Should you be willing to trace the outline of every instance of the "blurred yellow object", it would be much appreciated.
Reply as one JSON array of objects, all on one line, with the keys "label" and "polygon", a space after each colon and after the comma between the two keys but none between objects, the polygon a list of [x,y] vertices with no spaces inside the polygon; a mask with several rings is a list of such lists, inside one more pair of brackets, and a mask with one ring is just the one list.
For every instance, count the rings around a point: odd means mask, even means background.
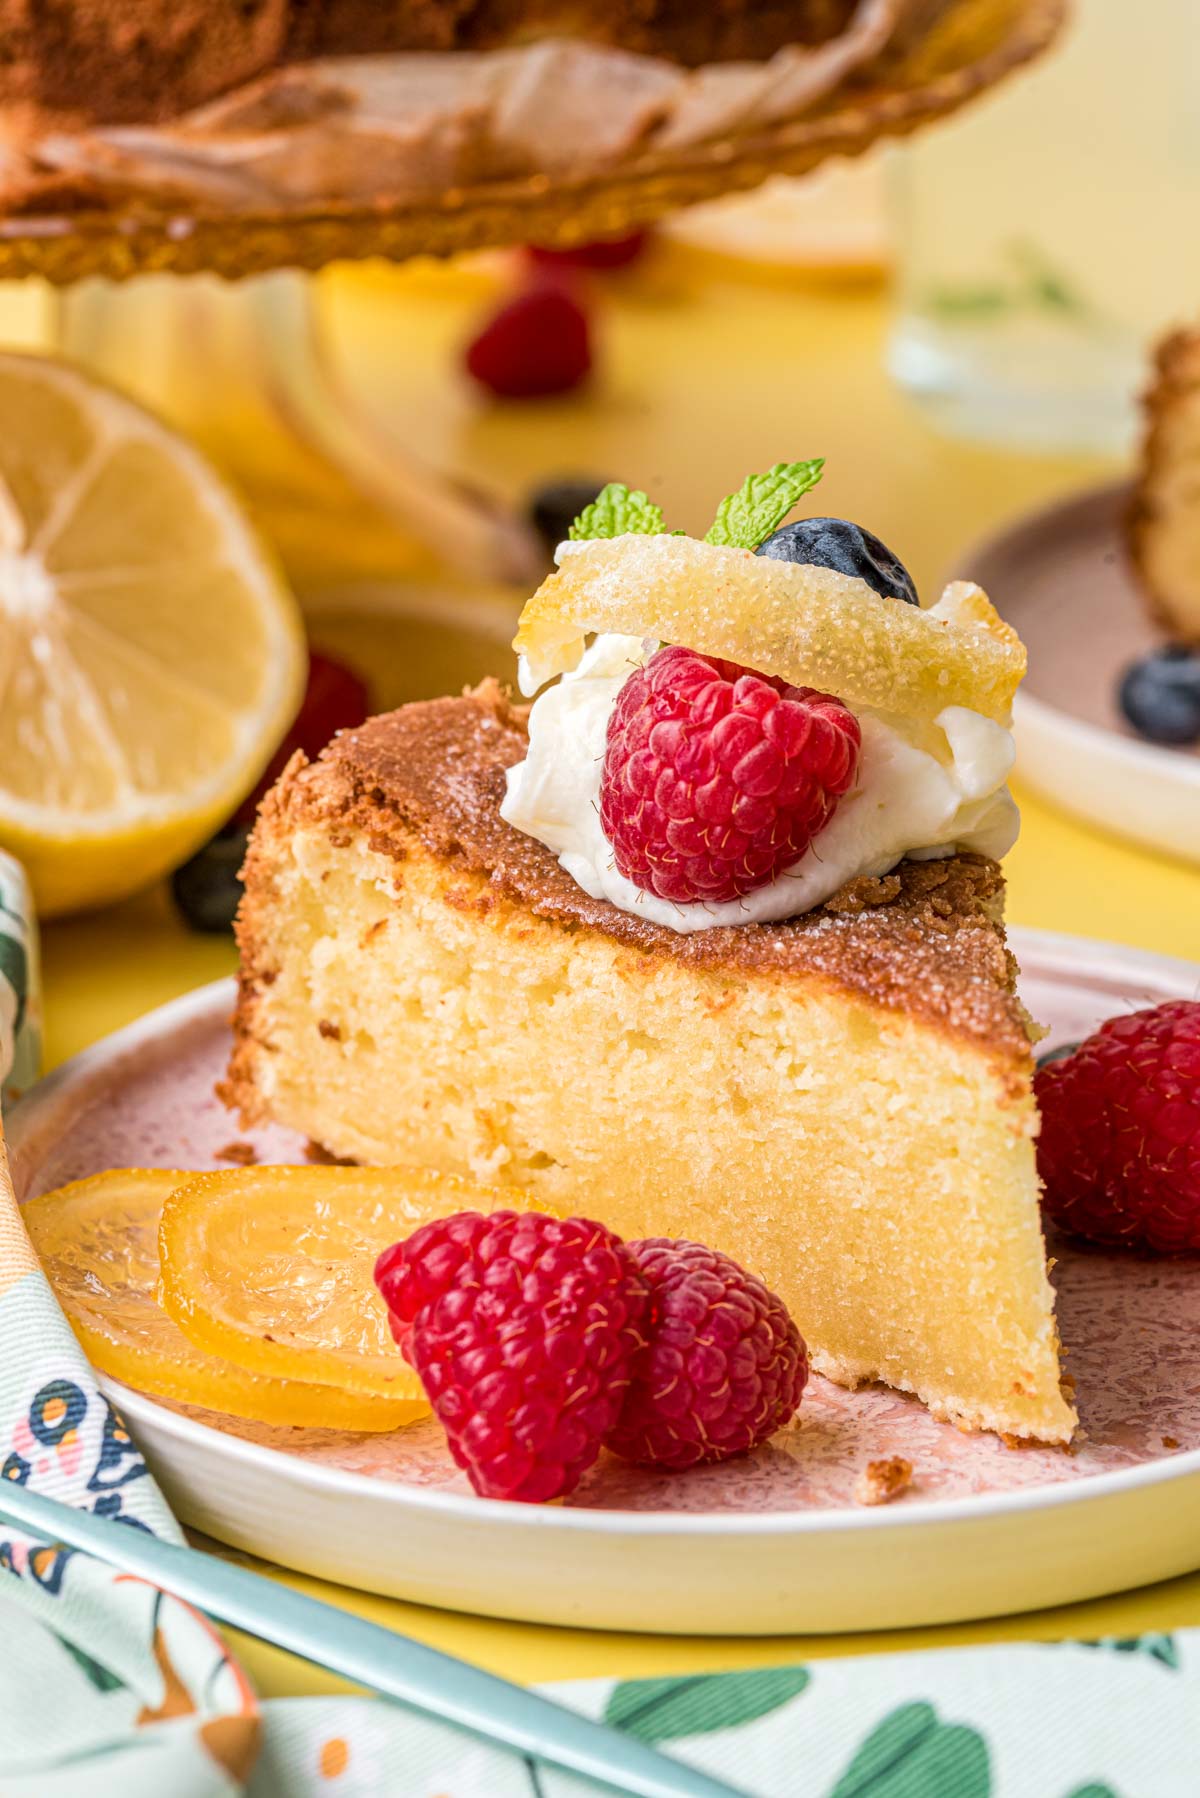
[{"label": "blurred yellow object", "polygon": [[[193,1345],[276,1379],[314,1381],[380,1401],[408,1401],[427,1411],[422,1386],[392,1338],[386,1308],[373,1282],[374,1263],[382,1251],[423,1224],[462,1210],[490,1212],[515,1205],[512,1197],[427,1168],[259,1166],[194,1176],[171,1193],[163,1208],[159,1239],[163,1304]],[[544,1205],[523,1196],[515,1208],[542,1211]]]},{"label": "blurred yellow object", "polygon": [[882,281],[889,261],[889,237],[884,203],[882,162],[875,155],[857,162],[830,162],[805,177],[776,176],[748,194],[737,194],[680,210],[662,223],[663,236],[682,249],[715,259],[720,266],[743,275],[838,282]]},{"label": "blurred yellow object", "polygon": [[0,356],[0,842],[27,865],[38,907],[46,916],[122,897],[160,876],[204,842],[252,787],[295,714],[303,688],[306,650],[298,612],[284,583],[215,472],[192,446],[122,396],[62,361],[8,353]]},{"label": "blurred yellow object", "polygon": [[173,1170],[115,1169],[78,1181],[27,1202],[21,1213],[46,1275],[89,1360],[101,1372],[157,1396],[263,1422],[369,1431],[389,1430],[427,1413],[427,1404],[366,1397],[306,1382],[275,1378],[248,1370],[194,1347],[157,1302],[159,1221],[164,1202],[177,1185],[196,1176]]}]

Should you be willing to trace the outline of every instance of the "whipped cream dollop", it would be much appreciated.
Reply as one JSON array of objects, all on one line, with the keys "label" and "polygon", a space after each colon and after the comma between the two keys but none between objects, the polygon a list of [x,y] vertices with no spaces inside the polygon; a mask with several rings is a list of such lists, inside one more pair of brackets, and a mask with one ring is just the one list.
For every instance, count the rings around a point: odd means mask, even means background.
[{"label": "whipped cream dollop", "polygon": [[609,718],[624,682],[659,646],[654,641],[601,633],[584,652],[576,667],[539,695],[530,711],[528,756],[509,770],[501,814],[508,823],[546,844],[584,892],[682,934],[724,925],[779,921],[819,906],[849,880],[888,873],[903,857],[930,858],[968,850],[1000,859],[1016,841],[1020,817],[1005,784],[1016,754],[1011,732],[1002,725],[963,706],[949,706],[924,731],[906,721],[855,707],[862,738],[857,782],[802,858],[770,882],[733,902],[677,904],[644,891],[620,874],[600,821],[600,789]]}]

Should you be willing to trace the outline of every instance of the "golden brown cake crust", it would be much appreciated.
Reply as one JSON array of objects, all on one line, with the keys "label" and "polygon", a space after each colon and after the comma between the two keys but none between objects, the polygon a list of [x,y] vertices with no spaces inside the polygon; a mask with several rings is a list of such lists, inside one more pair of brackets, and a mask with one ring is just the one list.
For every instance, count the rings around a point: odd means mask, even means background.
[{"label": "golden brown cake crust", "polygon": [[[916,1014],[935,1026],[976,1039],[1026,1072],[1031,1054],[1025,1015],[1013,992],[1015,968],[995,921],[1004,877],[994,862],[974,855],[905,864],[884,878],[852,881],[820,908],[782,923],[722,927],[683,936],[584,893],[544,845],[507,825],[499,815],[506,769],[526,754],[526,709],[511,706],[495,681],[468,695],[407,706],[340,735],[315,765],[294,762],[269,800],[251,851],[250,891],[269,889],[270,834],[304,822],[315,823],[333,836],[362,834],[372,849],[402,862],[414,839],[447,865],[446,902],[456,903],[455,872],[484,876],[491,890],[569,929],[599,931],[645,956],[735,975],[819,975],[881,1006]],[[252,896],[243,907],[239,935],[247,977],[266,963]]]}]

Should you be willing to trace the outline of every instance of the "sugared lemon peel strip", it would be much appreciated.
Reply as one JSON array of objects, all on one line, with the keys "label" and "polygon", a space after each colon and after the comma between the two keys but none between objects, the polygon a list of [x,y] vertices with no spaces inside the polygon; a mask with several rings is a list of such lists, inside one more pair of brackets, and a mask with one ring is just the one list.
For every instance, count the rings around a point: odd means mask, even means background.
[{"label": "sugared lemon peel strip", "polygon": [[1024,647],[977,586],[954,582],[936,606],[924,610],[877,595],[865,582],[823,567],[791,564],[755,556],[751,551],[670,535],[640,535],[572,544],[563,551],[562,565],[524,606],[514,646],[538,686],[577,665],[588,633],[609,631],[683,646],[836,695],[848,704],[930,723],[948,706],[964,706],[1006,725],[1026,663]]}]

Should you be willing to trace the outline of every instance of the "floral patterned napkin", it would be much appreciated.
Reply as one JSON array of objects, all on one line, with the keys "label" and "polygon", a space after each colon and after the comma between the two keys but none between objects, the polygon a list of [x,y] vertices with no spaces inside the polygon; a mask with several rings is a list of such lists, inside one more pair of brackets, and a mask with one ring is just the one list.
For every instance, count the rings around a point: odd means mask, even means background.
[{"label": "floral patterned napkin", "polygon": [[[697,1764],[760,1798],[1195,1798],[1200,1760],[1200,1630],[1088,1644],[1030,1645],[842,1659],[724,1674],[556,1686],[557,1698]],[[207,1798],[240,1793],[249,1798],[581,1798],[596,1788],[370,1698],[259,1701],[215,1628],[191,1608],[78,1552],[44,1546],[0,1524],[0,1798],[163,1798]],[[122,1420],[101,1392],[37,1265],[8,1181],[0,1137],[0,1477],[176,1541],[181,1533]],[[25,882],[18,867],[0,852],[0,1074],[14,1090],[27,1084],[36,1070],[36,961]]]}]

